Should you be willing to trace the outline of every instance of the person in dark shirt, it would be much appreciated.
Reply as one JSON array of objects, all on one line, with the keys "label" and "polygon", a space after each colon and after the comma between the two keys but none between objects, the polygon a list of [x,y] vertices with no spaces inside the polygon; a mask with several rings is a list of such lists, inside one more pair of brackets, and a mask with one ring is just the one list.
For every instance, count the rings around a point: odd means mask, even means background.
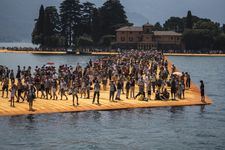
[{"label": "person in dark shirt", "polygon": [[206,104],[205,99],[204,87],[204,83],[203,80],[200,80],[200,88],[201,96],[201,100],[204,104],[205,102]]},{"label": "person in dark shirt", "polygon": [[172,79],[171,86],[171,96],[172,100],[176,100],[176,83],[175,79]]},{"label": "person in dark shirt", "polygon": [[126,99],[128,99],[130,87],[130,81],[127,81],[126,84],[125,89],[126,87]]}]

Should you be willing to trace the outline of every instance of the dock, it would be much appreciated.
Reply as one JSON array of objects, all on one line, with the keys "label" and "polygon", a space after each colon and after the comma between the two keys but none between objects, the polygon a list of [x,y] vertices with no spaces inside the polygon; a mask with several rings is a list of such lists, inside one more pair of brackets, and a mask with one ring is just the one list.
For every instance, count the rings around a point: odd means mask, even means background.
[{"label": "dock", "polygon": [[[35,99],[33,109],[34,107],[35,111],[28,111],[28,103],[26,102],[19,103],[15,103],[15,107],[10,107],[9,98],[0,98],[0,116],[10,116],[21,115],[36,114],[59,113],[89,111],[104,111],[124,109],[142,108],[163,107],[184,106],[188,106],[199,105],[208,104],[206,105],[212,104],[212,100],[207,96],[205,98],[206,103],[201,102],[200,97],[200,91],[197,85],[196,86],[192,81],[190,89],[185,91],[185,99],[177,99],[176,101],[172,100],[164,101],[154,100],[155,96],[154,92],[151,97],[153,100],[145,101],[139,101],[137,97],[137,99],[126,99],[125,94],[121,94],[121,101],[113,102],[109,102],[109,86],[104,92],[101,88],[100,95],[100,105],[92,104],[93,92],[91,90],[91,99],[87,99],[79,98],[79,106],[72,106],[72,96],[68,96],[69,100],[55,100]],[[136,85],[135,90],[136,95],[139,89]],[[168,60],[170,69],[172,62]]]}]

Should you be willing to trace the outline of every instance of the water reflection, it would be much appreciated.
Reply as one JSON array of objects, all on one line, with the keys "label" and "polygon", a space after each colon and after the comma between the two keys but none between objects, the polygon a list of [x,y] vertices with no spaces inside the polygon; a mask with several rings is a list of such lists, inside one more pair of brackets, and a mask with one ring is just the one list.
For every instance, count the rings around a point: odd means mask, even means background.
[{"label": "water reflection", "polygon": [[201,105],[200,108],[200,112],[203,113],[205,112],[205,105]]},{"label": "water reflection", "polygon": [[184,107],[182,106],[180,106],[178,107],[175,106],[170,108],[170,112],[173,114],[178,113],[180,113],[184,111]]},{"label": "water reflection", "polygon": [[28,117],[26,117],[29,122],[30,123],[34,123],[35,121],[34,117],[35,119],[34,115],[30,115],[32,114],[28,115],[26,116]]}]

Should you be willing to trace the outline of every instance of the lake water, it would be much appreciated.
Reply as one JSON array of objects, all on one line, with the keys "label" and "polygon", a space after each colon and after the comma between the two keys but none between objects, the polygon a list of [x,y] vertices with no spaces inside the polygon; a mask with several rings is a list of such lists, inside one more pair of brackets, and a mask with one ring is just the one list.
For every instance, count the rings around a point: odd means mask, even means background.
[{"label": "lake water", "polygon": [[26,67],[30,66],[33,68],[36,66],[42,67],[41,66],[48,63],[49,62],[54,62],[55,64],[55,66],[57,66],[65,64],[73,66],[76,66],[78,62],[81,66],[86,66],[86,65],[90,59],[93,61],[100,57],[101,56],[85,56],[67,55],[57,55],[39,54],[26,54],[8,53],[0,53],[0,63],[1,65],[5,65],[15,70],[15,73],[17,69],[17,65],[20,65],[21,67],[26,66]]},{"label": "lake water", "polygon": [[[154,108],[121,110],[111,111],[93,111],[74,113],[61,113],[27,116],[0,117],[0,150],[7,149],[39,150],[64,149],[66,150],[81,149],[85,150],[90,149],[100,149],[104,150],[109,149],[116,149],[147,150],[151,149],[164,150],[196,150],[200,149],[205,150],[210,150],[214,149],[221,150],[225,150],[225,103],[224,99],[225,95],[225,66],[225,57],[169,57],[174,64],[183,71],[188,71],[191,75],[194,82],[199,84],[199,80],[203,79],[205,83],[206,92],[213,101],[213,105],[207,106],[203,109],[199,106]],[[11,68],[18,63],[22,65],[28,64],[31,65],[41,64],[47,61],[53,61],[57,64],[64,63],[68,63],[74,65],[78,62],[85,64],[85,61],[88,61],[90,57],[82,56],[33,55],[31,54],[0,54],[0,64],[8,64]],[[91,57],[93,59],[97,57]]]},{"label": "lake water", "polygon": [[24,47],[28,48],[26,47],[33,48],[38,48],[39,46],[40,45],[35,45],[31,43],[27,42],[0,42],[0,47],[19,47],[26,48]]}]

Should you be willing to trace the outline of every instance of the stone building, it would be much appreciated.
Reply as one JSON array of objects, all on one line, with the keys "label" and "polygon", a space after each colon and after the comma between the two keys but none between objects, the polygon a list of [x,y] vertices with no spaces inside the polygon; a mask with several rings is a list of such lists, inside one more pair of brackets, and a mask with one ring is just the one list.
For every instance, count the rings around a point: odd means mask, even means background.
[{"label": "stone building", "polygon": [[148,23],[146,25],[145,23],[142,27],[132,26],[127,26],[120,28],[116,30],[116,42],[114,43],[114,47],[121,48],[127,48],[132,49],[130,48],[137,49],[151,49],[155,48],[162,49],[180,49],[181,47],[181,38],[182,34],[172,31],[156,31],[154,30],[154,26]]}]

